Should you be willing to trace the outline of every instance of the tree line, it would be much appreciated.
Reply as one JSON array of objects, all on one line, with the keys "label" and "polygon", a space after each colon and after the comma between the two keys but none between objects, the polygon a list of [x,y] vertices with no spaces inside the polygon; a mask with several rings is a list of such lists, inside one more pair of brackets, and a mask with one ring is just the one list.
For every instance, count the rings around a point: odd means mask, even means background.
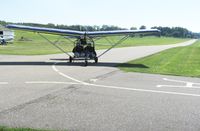
[{"label": "tree line", "polygon": [[[91,26],[75,25],[68,25],[58,24],[56,25],[52,23],[45,24],[33,23],[15,23],[3,21],[0,21],[0,25],[5,26],[8,24],[18,24],[30,26],[34,26],[50,28],[67,29],[71,30],[84,31],[101,31],[118,30],[126,30],[126,28],[122,28],[117,26],[109,25],[96,26],[98,25]],[[192,32],[185,28],[179,27],[167,27],[155,26],[150,29],[159,29],[161,32],[161,36],[169,37],[186,38],[200,38],[200,33],[196,33]],[[146,29],[146,26],[142,25],[139,29]],[[137,28],[135,27],[131,27],[130,30],[137,30]]]},{"label": "tree line", "polygon": [[175,27],[169,28],[171,27],[164,27],[158,26],[160,27],[154,26],[156,27],[152,27],[152,29],[159,29],[161,32],[161,36],[173,37],[184,38],[200,38],[200,33],[196,33],[192,32],[185,28],[179,27]]}]

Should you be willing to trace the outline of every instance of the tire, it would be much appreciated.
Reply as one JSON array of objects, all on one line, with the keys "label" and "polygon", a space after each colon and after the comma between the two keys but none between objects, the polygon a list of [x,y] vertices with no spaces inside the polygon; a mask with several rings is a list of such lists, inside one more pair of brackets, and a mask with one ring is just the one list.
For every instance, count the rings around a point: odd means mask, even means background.
[{"label": "tire", "polygon": [[85,66],[88,66],[88,61],[89,60],[85,59]]},{"label": "tire", "polygon": [[94,59],[96,64],[97,62],[98,64],[98,57],[95,57]]},{"label": "tire", "polygon": [[70,56],[69,59],[69,63],[72,63],[73,58]]}]

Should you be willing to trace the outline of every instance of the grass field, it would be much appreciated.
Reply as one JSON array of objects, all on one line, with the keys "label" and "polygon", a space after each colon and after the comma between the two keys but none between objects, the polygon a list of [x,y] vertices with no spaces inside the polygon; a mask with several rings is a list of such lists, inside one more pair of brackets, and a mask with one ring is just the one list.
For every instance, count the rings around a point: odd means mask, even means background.
[{"label": "grass field", "polygon": [[53,131],[51,130],[46,130],[38,129],[24,128],[12,128],[1,126],[0,127],[0,131]]},{"label": "grass field", "polygon": [[[50,44],[36,33],[23,31],[15,31],[15,40],[13,44],[9,44],[6,46],[0,46],[0,54],[4,54],[21,55],[35,55],[54,54],[61,53],[59,50]],[[189,39],[180,39],[174,38],[160,37],[162,38],[156,37],[145,37],[141,38],[137,37],[127,39],[123,44],[116,46],[119,47],[139,46],[146,45],[158,45],[173,44],[181,42],[188,40]],[[63,38],[61,38],[59,43],[58,45],[63,48],[67,51],[71,51],[73,47],[73,43],[71,43],[67,40]],[[97,41],[96,42],[96,49],[105,49],[110,47],[111,46],[105,39],[101,39]],[[46,37],[52,41],[55,41],[60,38],[60,36],[54,35],[45,34],[45,38]],[[110,41],[116,42],[116,41],[120,39],[120,37],[109,37]],[[24,41],[20,40],[22,36],[26,40]]]},{"label": "grass field", "polygon": [[[200,77],[200,41],[198,41],[192,45],[185,47],[179,47],[167,50],[150,56],[140,59],[128,62],[129,63],[120,64],[119,67],[122,70],[128,72],[135,72],[150,73],[159,74],[176,75],[183,76]],[[123,65],[133,65],[129,67],[126,66],[126,67]]]}]

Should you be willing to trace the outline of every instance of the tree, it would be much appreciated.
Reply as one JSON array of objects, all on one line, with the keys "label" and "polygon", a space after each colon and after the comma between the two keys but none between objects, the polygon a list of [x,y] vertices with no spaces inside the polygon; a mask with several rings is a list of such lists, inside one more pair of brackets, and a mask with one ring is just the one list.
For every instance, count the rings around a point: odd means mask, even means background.
[{"label": "tree", "polygon": [[47,26],[51,28],[55,28],[56,26],[52,23],[48,23]]},{"label": "tree", "polygon": [[0,21],[0,25],[5,26],[7,23],[4,21]]},{"label": "tree", "polygon": [[142,25],[139,29],[146,29],[146,26]]},{"label": "tree", "polygon": [[130,30],[137,30],[137,27],[131,27]]},{"label": "tree", "polygon": [[200,34],[200,33],[194,33],[190,31],[185,28],[179,27],[171,27],[173,28],[167,27],[160,27],[162,26],[156,27],[157,26],[151,28],[154,29],[159,29],[161,32],[161,36],[173,37],[184,38],[195,38],[199,35],[196,35],[199,34]]}]

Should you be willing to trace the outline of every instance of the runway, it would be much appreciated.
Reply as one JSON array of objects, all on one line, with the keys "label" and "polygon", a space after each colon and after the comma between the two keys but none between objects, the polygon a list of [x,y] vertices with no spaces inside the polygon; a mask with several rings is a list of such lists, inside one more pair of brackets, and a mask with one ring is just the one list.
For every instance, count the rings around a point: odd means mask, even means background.
[{"label": "runway", "polygon": [[[149,55],[171,48],[181,46],[186,46],[195,42],[195,39],[187,42],[173,45],[155,46],[146,46],[123,48],[114,49],[101,58],[99,64],[90,63],[88,67],[84,67],[82,63],[76,63],[70,64],[65,61],[66,56],[62,54],[38,56],[18,56],[0,55],[0,70],[1,74],[0,81],[0,125],[4,125],[14,127],[26,127],[48,129],[76,131],[92,131],[97,130],[102,131],[107,130],[111,131],[122,130],[131,131],[135,130],[140,131],[148,130],[159,131],[177,130],[186,131],[196,131],[200,130],[199,122],[200,120],[200,79],[196,78],[183,77],[159,75],[146,74],[142,73],[126,73],[121,71],[115,67],[117,64]],[[98,51],[100,54],[102,51]]]}]

